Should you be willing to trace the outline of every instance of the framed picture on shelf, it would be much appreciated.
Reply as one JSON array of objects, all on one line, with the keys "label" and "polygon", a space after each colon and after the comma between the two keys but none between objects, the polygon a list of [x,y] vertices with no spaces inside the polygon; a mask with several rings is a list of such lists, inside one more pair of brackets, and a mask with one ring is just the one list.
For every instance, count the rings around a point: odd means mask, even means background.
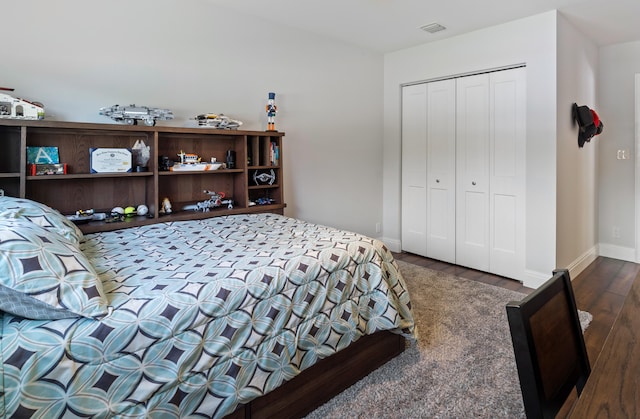
[{"label": "framed picture on shelf", "polygon": [[58,147],[52,147],[42,146],[40,147],[27,147],[27,164],[59,164],[59,152]]}]

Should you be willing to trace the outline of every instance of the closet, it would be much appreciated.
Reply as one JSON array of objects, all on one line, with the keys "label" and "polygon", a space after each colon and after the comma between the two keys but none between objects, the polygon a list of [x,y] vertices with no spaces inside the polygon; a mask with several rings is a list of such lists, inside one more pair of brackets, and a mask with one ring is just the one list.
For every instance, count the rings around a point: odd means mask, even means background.
[{"label": "closet", "polygon": [[402,91],[402,250],[452,263],[517,279],[524,277],[525,251],[525,199],[526,193],[525,174],[526,152],[525,135],[525,67],[517,68],[405,86]]}]

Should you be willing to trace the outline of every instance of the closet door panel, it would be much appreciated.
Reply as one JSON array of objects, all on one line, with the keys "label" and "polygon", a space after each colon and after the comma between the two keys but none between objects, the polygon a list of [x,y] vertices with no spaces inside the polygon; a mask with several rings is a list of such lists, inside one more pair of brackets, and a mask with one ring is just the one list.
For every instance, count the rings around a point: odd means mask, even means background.
[{"label": "closet door panel", "polygon": [[465,266],[485,271],[489,271],[489,145],[490,141],[489,128],[489,74],[482,74],[457,79],[456,122],[456,244],[456,263]]},{"label": "closet door panel", "polygon": [[525,123],[525,67],[492,73],[490,80],[490,164],[491,170],[490,175],[491,195],[489,212],[491,228],[490,247],[490,266],[493,273],[514,278],[522,277],[524,268],[525,242],[525,166],[526,162]]},{"label": "closet door panel", "polygon": [[427,98],[427,88],[425,84],[406,86],[402,88],[402,166],[401,173],[402,177],[401,246],[403,250],[421,255],[426,257],[427,239],[427,223],[426,219],[427,207],[427,166],[426,162],[427,148]]},{"label": "closet door panel", "polygon": [[455,79],[427,83],[427,215],[427,256],[436,259],[448,262],[455,263],[455,150]]},{"label": "closet door panel", "polygon": [[523,277],[525,264],[526,132],[525,67],[411,86],[403,87],[402,137],[402,250],[517,279]]}]

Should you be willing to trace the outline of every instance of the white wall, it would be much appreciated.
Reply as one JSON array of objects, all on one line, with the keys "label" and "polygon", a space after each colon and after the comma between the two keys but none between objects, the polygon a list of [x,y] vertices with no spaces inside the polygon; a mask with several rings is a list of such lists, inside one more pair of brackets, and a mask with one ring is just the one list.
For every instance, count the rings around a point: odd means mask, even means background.
[{"label": "white wall", "polygon": [[597,151],[601,136],[596,137],[581,148],[578,147],[578,126],[574,123],[572,115],[572,104],[585,105],[593,109],[599,110],[596,95],[596,88],[598,72],[598,47],[560,15],[558,21],[558,153],[557,248],[556,265],[560,268],[569,268],[573,278],[597,257],[598,206],[597,197]]},{"label": "white wall", "polygon": [[597,136],[581,148],[578,147],[578,128],[572,117],[572,104],[585,105],[593,109],[599,110],[596,95],[598,64],[598,47],[584,35],[576,30],[566,19],[559,15],[558,24],[558,59],[557,108],[558,113],[557,150],[557,249],[556,266],[562,268],[569,268],[573,278],[597,257],[597,175],[597,153],[601,135]]},{"label": "white wall", "polygon": [[[600,75],[598,79],[598,92],[599,114],[604,124],[603,132],[596,141],[599,148],[599,233],[600,251],[602,255],[635,262],[636,239],[635,229],[636,221],[634,197],[635,191],[635,159],[640,151],[635,149],[634,130],[635,119],[634,112],[634,78],[636,73],[640,73],[640,41],[602,47],[599,51],[599,61]],[[627,160],[616,160],[618,149],[630,151],[631,158]],[[613,236],[613,228],[618,226],[620,233],[619,238]]]},{"label": "white wall", "polygon": [[286,132],[284,151],[286,214],[307,220],[374,235],[376,223],[382,222],[382,56],[293,29],[275,26],[265,21],[213,6],[205,0],[176,1],[166,0],[116,0],[105,2],[70,0],[59,2],[33,0],[2,4],[2,28],[4,39],[0,46],[0,86],[16,88],[14,95],[44,103],[48,119],[112,123],[108,118],[98,115],[98,108],[115,104],[135,104],[172,109],[177,118],[162,125],[195,126],[189,119],[203,112],[224,113],[243,122],[246,129],[264,130],[266,126],[265,108],[268,91],[275,91],[279,111],[275,128]]},{"label": "white wall", "polygon": [[400,120],[400,86],[403,84],[524,63],[527,67],[527,195],[526,216],[527,256],[526,261],[527,277],[522,279],[526,284],[535,285],[548,278],[556,262],[556,31],[557,13],[553,11],[489,28],[464,35],[395,52],[385,55],[384,90],[384,240],[391,249],[400,250],[400,157],[401,143]]}]

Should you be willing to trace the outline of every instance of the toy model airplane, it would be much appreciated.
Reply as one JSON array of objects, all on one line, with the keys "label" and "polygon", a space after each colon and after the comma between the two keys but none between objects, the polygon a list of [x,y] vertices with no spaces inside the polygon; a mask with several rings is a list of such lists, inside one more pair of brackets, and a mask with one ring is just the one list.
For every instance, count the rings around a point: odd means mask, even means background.
[{"label": "toy model airplane", "polygon": [[39,119],[44,119],[44,108],[42,104],[37,102],[33,102],[19,98],[15,98],[1,91],[12,91],[15,89],[0,87],[0,118],[17,119],[30,119],[34,120]]},{"label": "toy model airplane", "polygon": [[236,129],[243,124],[242,122],[237,120],[232,119],[222,114],[218,114],[208,113],[198,115],[194,118],[197,120],[199,126],[206,127],[221,129]]},{"label": "toy model airplane", "polygon": [[167,109],[151,108],[133,104],[128,106],[115,105],[110,107],[106,107],[100,108],[100,114],[108,117],[118,122],[124,123],[128,125],[136,125],[138,120],[141,120],[146,126],[153,126],[156,124],[156,120],[168,120],[173,119],[173,112]]}]

